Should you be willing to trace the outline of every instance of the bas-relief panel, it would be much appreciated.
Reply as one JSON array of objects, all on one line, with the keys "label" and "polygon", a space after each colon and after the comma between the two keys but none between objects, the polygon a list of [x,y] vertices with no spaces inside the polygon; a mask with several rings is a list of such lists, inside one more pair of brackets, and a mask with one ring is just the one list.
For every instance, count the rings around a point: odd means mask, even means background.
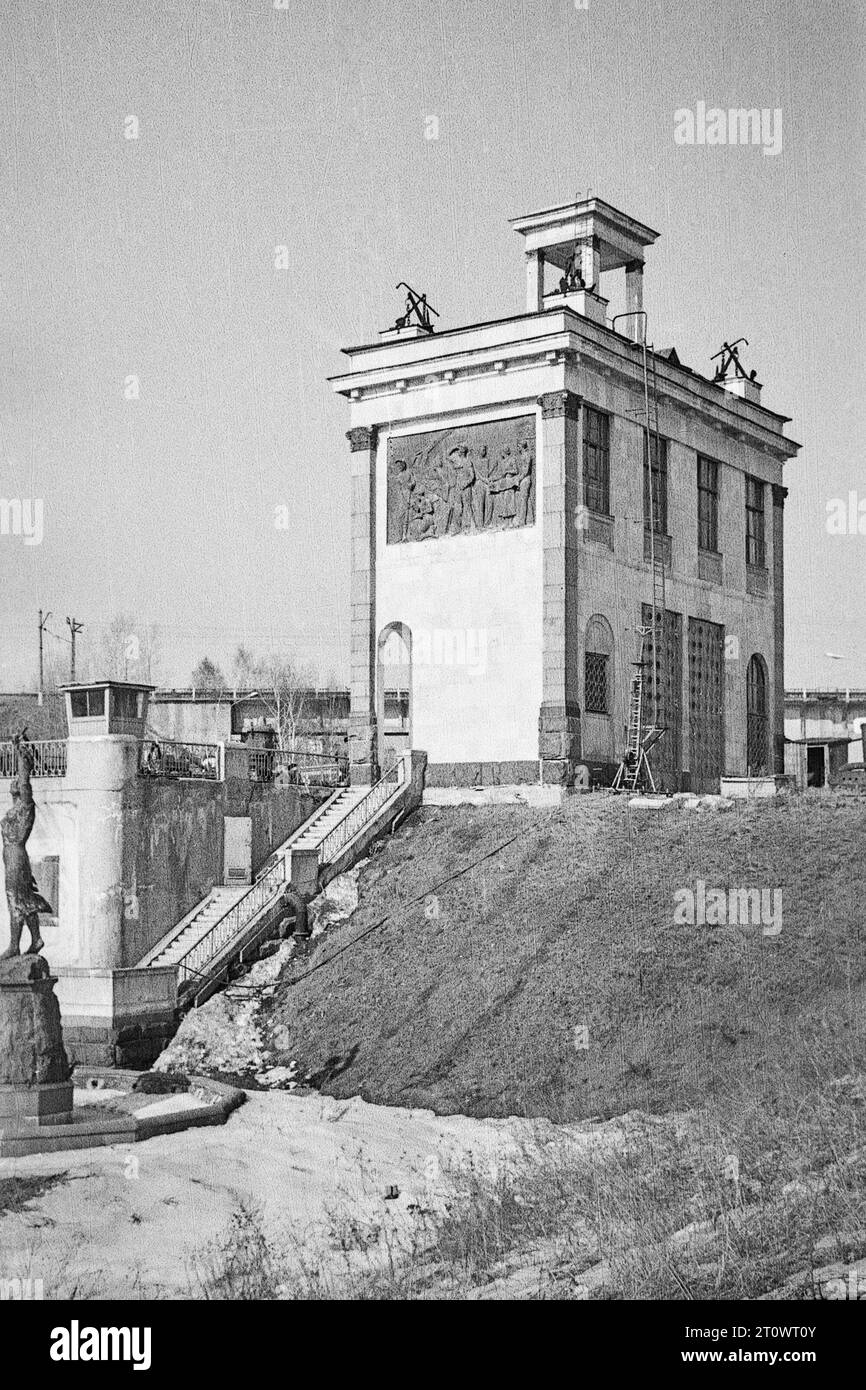
[{"label": "bas-relief panel", "polygon": [[531,415],[388,439],[387,460],[387,543],[394,544],[495,529],[508,529],[532,524],[535,519],[535,415]]}]

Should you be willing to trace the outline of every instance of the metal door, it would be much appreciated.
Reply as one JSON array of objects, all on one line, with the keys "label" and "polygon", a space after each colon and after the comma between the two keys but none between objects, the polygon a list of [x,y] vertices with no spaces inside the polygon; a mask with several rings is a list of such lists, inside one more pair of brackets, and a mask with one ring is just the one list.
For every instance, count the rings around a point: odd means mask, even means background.
[{"label": "metal door", "polygon": [[690,618],[688,639],[690,787],[695,792],[717,792],[724,765],[724,626],[702,619]]},{"label": "metal door", "polygon": [[[644,651],[644,728],[654,724],[665,726],[666,733],[650,751],[648,757],[657,789],[669,792],[680,790],[682,781],[682,615],[665,609],[662,640],[659,644],[661,651],[656,656],[651,633],[647,636]],[[652,626],[652,605],[643,604],[642,609],[642,627]],[[653,664],[655,660],[657,669],[658,711],[653,708]]]}]

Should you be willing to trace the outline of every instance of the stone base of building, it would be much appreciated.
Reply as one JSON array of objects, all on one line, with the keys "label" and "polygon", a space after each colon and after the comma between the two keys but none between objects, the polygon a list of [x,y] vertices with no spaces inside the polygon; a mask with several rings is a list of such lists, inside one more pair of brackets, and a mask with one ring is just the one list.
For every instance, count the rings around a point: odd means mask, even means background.
[{"label": "stone base of building", "polygon": [[109,1028],[64,1026],[64,1037],[71,1064],[75,1067],[93,1067],[128,1068],[136,1070],[147,1069],[153,1064],[174,1036],[178,1026],[178,1019],[174,1018],[161,1023],[127,1025],[122,1028]]},{"label": "stone base of building", "polygon": [[539,717],[539,755],[541,766],[541,779],[545,784],[569,786],[574,784],[576,768],[581,764],[581,724],[579,707],[573,703],[560,704],[544,703],[541,707]]},{"label": "stone base of building", "polygon": [[348,734],[349,756],[349,780],[352,785],[371,785],[379,779],[380,771],[378,761],[378,737],[376,720],[371,716],[362,716],[350,715]]},{"label": "stone base of building", "polygon": [[590,786],[596,788],[607,788],[611,787],[615,779],[619,766],[619,761],[610,761],[599,758],[586,757],[582,761],[587,770],[587,775]]},{"label": "stone base of building", "polygon": [[466,788],[539,783],[539,760],[504,761],[428,763],[425,776],[425,788],[445,787],[461,787]]},{"label": "stone base of building", "polygon": [[140,968],[115,970],[91,968],[60,967],[57,972],[57,995],[60,1002],[64,1040],[72,1065],[144,1068],[152,1064],[178,1029],[176,968]]}]

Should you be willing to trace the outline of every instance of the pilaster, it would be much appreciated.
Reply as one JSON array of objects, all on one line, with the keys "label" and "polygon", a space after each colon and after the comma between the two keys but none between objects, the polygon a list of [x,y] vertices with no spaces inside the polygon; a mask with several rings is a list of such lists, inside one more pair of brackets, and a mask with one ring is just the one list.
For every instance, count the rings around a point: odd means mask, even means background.
[{"label": "pilaster", "polygon": [[542,703],[539,715],[539,752],[542,781],[571,784],[581,752],[578,661],[579,647],[577,592],[579,480],[579,463],[581,447],[581,398],[568,390],[547,393],[539,398],[542,419],[543,659]]},{"label": "pilaster", "polygon": [[784,718],[785,696],[784,673],[784,503],[788,490],[779,484],[772,484],[772,517],[774,629],[774,677],[771,698],[771,729],[773,764],[775,773],[784,773]]},{"label": "pilaster", "polygon": [[375,593],[376,552],[376,499],[375,495],[377,435],[376,427],[356,427],[347,432],[351,454],[352,517],[351,532],[351,653],[349,739],[350,781],[357,784],[369,784],[378,779],[375,678],[376,666]]}]

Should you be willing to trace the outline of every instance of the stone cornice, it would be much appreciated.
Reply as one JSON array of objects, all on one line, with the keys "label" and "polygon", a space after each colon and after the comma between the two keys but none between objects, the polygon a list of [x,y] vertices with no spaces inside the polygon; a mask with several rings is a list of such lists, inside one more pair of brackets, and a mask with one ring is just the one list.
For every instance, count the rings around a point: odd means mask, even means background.
[{"label": "stone cornice", "polygon": [[[461,333],[465,340],[458,348],[456,329],[446,339],[441,335],[406,345],[424,352],[423,357],[407,355],[380,368],[371,361],[364,369],[330,379],[334,390],[356,401],[385,398],[487,377],[520,374],[523,370],[562,364],[608,377],[643,396],[642,363],[638,349],[621,336],[566,309],[468,327]],[[712,428],[782,460],[795,456],[800,446],[781,432],[786,418],[761,406],[732,400],[720,387],[691,371],[658,357],[654,358],[658,403],[703,421]],[[522,325],[529,331],[514,337]],[[488,335],[497,331],[495,342]]]}]

